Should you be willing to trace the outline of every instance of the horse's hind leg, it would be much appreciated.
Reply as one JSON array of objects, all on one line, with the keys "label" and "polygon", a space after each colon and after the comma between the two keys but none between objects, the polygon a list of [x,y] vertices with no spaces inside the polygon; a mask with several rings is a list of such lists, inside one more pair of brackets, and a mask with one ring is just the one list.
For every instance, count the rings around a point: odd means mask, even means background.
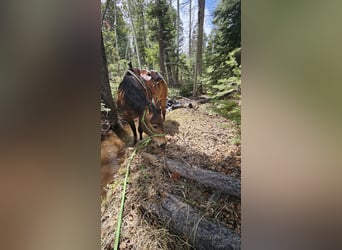
[{"label": "horse's hind leg", "polygon": [[162,111],[163,121],[165,121],[166,111],[166,107],[164,107],[166,106],[162,107]]},{"label": "horse's hind leg", "polygon": [[136,144],[137,140],[137,136],[136,127],[133,119],[129,121],[128,122],[132,130],[134,137],[134,144]]}]

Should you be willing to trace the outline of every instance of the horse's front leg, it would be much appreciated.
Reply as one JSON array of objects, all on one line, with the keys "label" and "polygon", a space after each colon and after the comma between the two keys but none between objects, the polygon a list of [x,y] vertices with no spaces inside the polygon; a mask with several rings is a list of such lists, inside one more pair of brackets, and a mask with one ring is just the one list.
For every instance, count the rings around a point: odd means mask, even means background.
[{"label": "horse's front leg", "polygon": [[138,131],[140,136],[140,140],[142,140],[143,129],[142,128],[141,119],[140,117],[139,122]]},{"label": "horse's front leg", "polygon": [[[134,137],[134,144],[136,144],[137,140],[137,135],[135,123],[133,119],[129,121],[128,122],[132,130]],[[139,130],[140,128],[140,122],[139,124]]]}]

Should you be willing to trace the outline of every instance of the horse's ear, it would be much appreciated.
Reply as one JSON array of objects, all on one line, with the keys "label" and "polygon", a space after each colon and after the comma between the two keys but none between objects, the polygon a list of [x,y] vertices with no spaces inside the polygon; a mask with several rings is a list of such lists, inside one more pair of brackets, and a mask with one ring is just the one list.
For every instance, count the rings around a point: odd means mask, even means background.
[{"label": "horse's ear", "polygon": [[129,62],[128,64],[129,68],[133,68],[132,63],[133,62]]}]

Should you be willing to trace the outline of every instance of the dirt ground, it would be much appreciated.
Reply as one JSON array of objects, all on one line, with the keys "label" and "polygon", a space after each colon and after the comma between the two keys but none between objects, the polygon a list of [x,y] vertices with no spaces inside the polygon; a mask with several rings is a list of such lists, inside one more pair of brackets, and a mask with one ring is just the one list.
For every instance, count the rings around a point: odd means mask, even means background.
[{"label": "dirt ground", "polygon": [[[241,204],[240,199],[225,194],[217,190],[213,190],[187,179],[172,174],[163,167],[165,157],[180,160],[190,165],[212,170],[237,178],[241,178],[241,160],[240,129],[236,124],[211,111],[210,104],[200,104],[193,102],[193,108],[186,107],[188,103],[184,103],[185,108],[180,108],[167,113],[164,125],[167,139],[167,145],[165,149],[159,148],[153,142],[141,149],[130,165],[130,174],[127,189],[124,213],[121,232],[120,249],[193,249],[187,240],[173,234],[167,230],[166,226],[141,209],[141,202],[153,199],[161,193],[166,191],[197,208],[201,214],[215,222],[223,224],[239,234],[241,230]],[[106,188],[107,192],[102,198],[101,216],[101,249],[113,249],[117,220],[121,199],[122,184],[124,179],[128,157],[133,150],[133,147],[128,147],[120,160],[113,160],[112,162],[121,164],[118,170],[113,171],[114,179]],[[152,164],[141,156],[143,151],[158,156],[159,160],[157,164]],[[129,135],[132,143],[132,136],[130,130],[126,128]]]}]

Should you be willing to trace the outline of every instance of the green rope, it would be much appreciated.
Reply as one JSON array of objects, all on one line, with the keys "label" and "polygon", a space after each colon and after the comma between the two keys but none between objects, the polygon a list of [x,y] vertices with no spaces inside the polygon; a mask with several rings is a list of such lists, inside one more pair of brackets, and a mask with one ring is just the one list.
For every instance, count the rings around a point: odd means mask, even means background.
[{"label": "green rope", "polygon": [[114,246],[114,250],[117,250],[119,246],[121,227],[123,216],[124,206],[126,193],[128,177],[129,175],[131,161],[133,160],[136,155],[137,151],[144,147],[148,145],[152,139],[152,137],[163,136],[166,134],[157,134],[152,132],[147,126],[144,120],[146,113],[146,109],[141,120],[144,125],[152,135],[151,135],[146,138],[136,147],[135,148],[128,160],[125,177],[124,181],[120,207],[118,219],[116,232]]},{"label": "green rope", "polygon": [[140,145],[136,147],[130,157],[129,157],[126,169],[126,172],[124,181],[122,194],[120,207],[118,219],[116,232],[114,246],[114,250],[117,250],[119,246],[119,242],[120,238],[121,227],[123,216],[124,207],[126,192],[128,179],[130,168],[131,161],[133,160],[136,155],[137,151],[144,147],[148,145],[151,140],[152,137],[151,136],[146,138],[140,143]]},{"label": "green rope", "polygon": [[123,189],[122,193],[121,202],[118,219],[116,233],[114,246],[114,250],[117,250],[118,248],[119,243],[120,235],[122,220],[123,213],[124,207],[125,196],[127,184],[127,182],[129,174],[130,165],[131,161],[134,157],[136,153],[136,150],[134,150],[130,158],[129,159],[126,170],[126,173],[124,181]]},{"label": "green rope", "polygon": [[145,127],[148,131],[149,133],[150,131],[151,135],[150,137],[152,137],[165,136],[165,133],[159,134],[157,134],[150,130],[150,128],[146,125],[145,121],[146,109],[145,110],[143,116],[141,120],[141,121],[144,125]]}]

